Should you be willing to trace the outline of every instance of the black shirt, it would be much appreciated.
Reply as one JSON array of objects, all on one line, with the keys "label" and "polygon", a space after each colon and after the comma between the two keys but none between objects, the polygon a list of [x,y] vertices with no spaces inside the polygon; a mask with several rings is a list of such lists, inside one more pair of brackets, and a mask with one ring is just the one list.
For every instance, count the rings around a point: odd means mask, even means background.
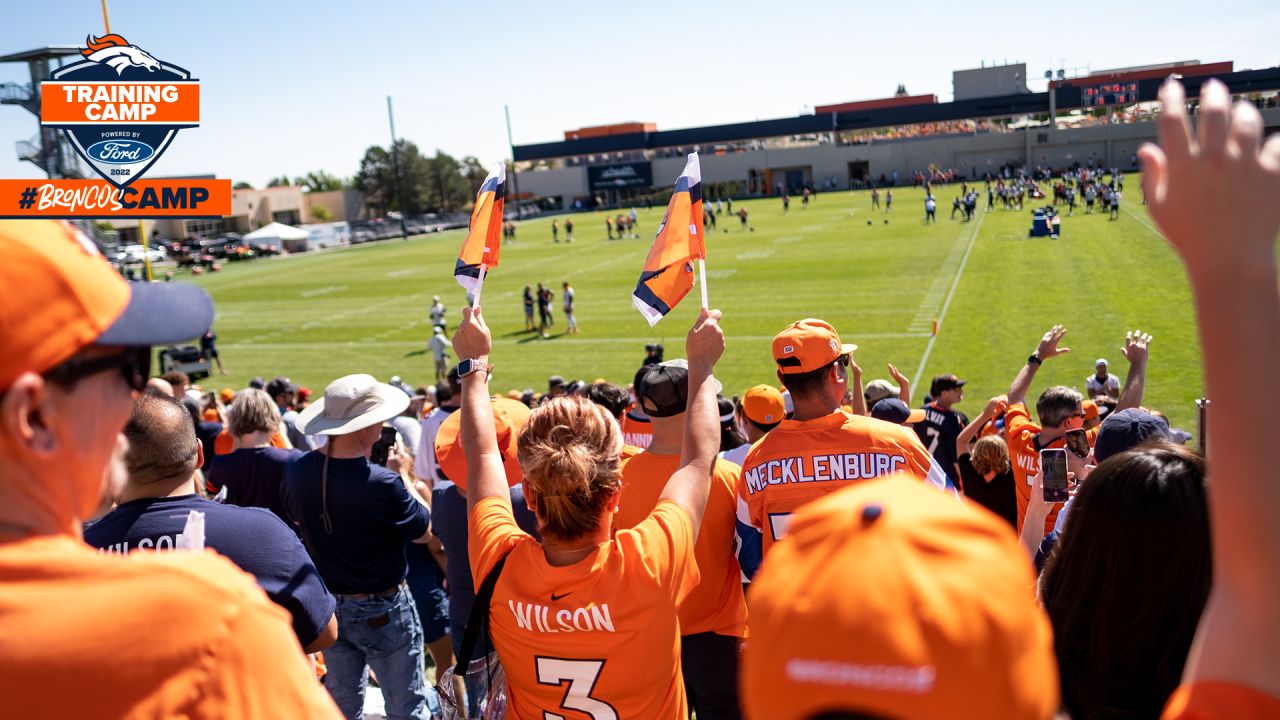
[{"label": "black shirt", "polygon": [[216,491],[225,486],[227,490],[226,503],[244,507],[258,507],[270,510],[288,524],[292,524],[283,502],[281,490],[282,477],[286,464],[302,455],[299,450],[270,447],[239,449],[229,454],[216,456],[210,466],[208,477],[209,485]]},{"label": "black shirt", "polygon": [[284,505],[291,520],[299,526],[301,536],[323,579],[332,592],[340,594],[378,593],[392,589],[406,577],[405,543],[423,536],[429,524],[428,510],[410,495],[399,475],[362,457],[329,460],[327,487],[327,504],[330,527],[322,519],[323,505],[322,470],[327,456],[313,450],[285,465],[282,487]]},{"label": "black shirt", "polygon": [[959,456],[957,463],[960,469],[963,494],[970,500],[986,508],[1006,520],[1016,531],[1017,527],[1017,506],[1014,482],[1014,475],[1011,469],[995,476],[989,482],[972,465],[969,452]]},{"label": "black shirt", "polygon": [[968,423],[967,418],[959,411],[942,409],[933,402],[924,406],[925,419],[915,424],[914,428],[923,443],[944,471],[953,484],[957,481],[955,468],[956,458],[956,441],[960,433]]}]

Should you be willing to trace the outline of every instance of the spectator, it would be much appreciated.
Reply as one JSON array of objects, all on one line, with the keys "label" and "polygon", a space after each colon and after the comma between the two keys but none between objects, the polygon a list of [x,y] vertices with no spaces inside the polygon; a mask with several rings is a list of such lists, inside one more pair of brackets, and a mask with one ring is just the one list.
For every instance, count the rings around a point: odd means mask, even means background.
[{"label": "spectator", "polygon": [[968,423],[968,418],[953,407],[963,400],[965,382],[952,373],[934,377],[930,389],[931,401],[924,406],[924,420],[913,427],[923,443],[946,473],[953,486],[957,485],[956,464],[956,441],[960,433]]},{"label": "spectator", "polygon": [[275,378],[266,385],[266,393],[275,401],[280,415],[282,426],[291,446],[304,452],[317,448],[321,443],[300,430],[298,426],[299,413],[293,407],[296,398],[297,386],[292,383],[289,378],[281,376]]},{"label": "spectator", "polygon": [[461,389],[458,383],[457,368],[453,367],[447,372],[445,382],[436,385],[437,406],[422,419],[419,443],[414,458],[414,473],[417,478],[427,483],[428,487],[434,490],[436,482],[444,478],[439,472],[435,452],[435,442],[438,429],[445,419],[459,408]]},{"label": "spectator", "polygon": [[330,438],[323,448],[307,453],[287,466],[283,484],[285,505],[321,575],[338,601],[339,640],[325,653],[327,671],[324,684],[346,717],[358,716],[363,705],[366,680],[370,666],[377,675],[390,716],[425,717],[426,707],[423,667],[423,630],[411,597],[404,584],[407,569],[404,547],[406,542],[425,543],[429,538],[429,514],[425,502],[394,471],[369,463],[368,454],[381,435],[382,423],[398,415],[409,402],[405,392],[360,374],[342,377],[327,385],[323,396],[298,418],[300,431]]},{"label": "spectator", "polygon": [[269,510],[292,528],[293,524],[283,504],[281,486],[285,465],[303,454],[297,449],[272,447],[271,437],[280,427],[280,416],[274,403],[264,391],[251,389],[239,391],[231,408],[228,429],[235,441],[235,450],[229,454],[218,456],[211,463],[207,483],[209,492],[215,493],[226,487],[226,502],[244,507],[257,507]]},{"label": "spectator", "polygon": [[729,461],[740,465],[753,445],[781,423],[784,413],[784,405],[781,393],[775,387],[768,385],[758,385],[746,390],[736,410],[746,441],[737,447],[722,452],[721,457]]},{"label": "spectator", "polygon": [[719,413],[721,432],[720,452],[719,457],[723,459],[723,452],[743,446],[746,442],[746,437],[739,426],[736,416],[734,402],[722,396],[717,396],[717,408]]},{"label": "spectator", "polygon": [[1268,449],[1275,435],[1257,395],[1257,382],[1280,366],[1280,302],[1277,295],[1275,244],[1280,221],[1275,198],[1280,195],[1280,146],[1274,138],[1262,145],[1263,121],[1254,107],[1242,102],[1232,111],[1227,87],[1214,79],[1203,84],[1196,133],[1191,129],[1182,85],[1172,79],[1160,89],[1159,145],[1142,145],[1143,182],[1152,217],[1184,262],[1194,297],[1204,357],[1203,375],[1220,424],[1209,447],[1208,463],[1214,474],[1209,505],[1214,585],[1197,631],[1197,649],[1163,715],[1166,720],[1280,716],[1280,629],[1280,539],[1274,531],[1274,509],[1280,502],[1280,488],[1274,481],[1274,460]]},{"label": "spectator", "polygon": [[1008,522],[1012,528],[1017,529],[1017,500],[1008,447],[1002,434],[987,434],[979,436],[986,426],[1005,413],[1008,399],[1002,395],[991,399],[984,408],[983,412],[962,430],[954,444],[957,457],[956,470],[960,488],[966,498],[986,508]]},{"label": "spectator", "polygon": [[[538,519],[541,543],[520,530],[513,517],[488,404],[488,360],[492,342],[480,310],[467,311],[453,342],[461,355],[473,359],[480,370],[464,375],[463,434],[477,441],[465,443],[473,577],[478,583],[506,561],[497,583],[488,622],[507,677],[511,714],[528,718],[552,710],[557,714],[608,709],[620,717],[675,718],[689,715],[680,661],[676,611],[698,581],[693,548],[705,507],[718,438],[712,370],[725,345],[717,311],[703,310],[688,336],[689,400],[680,466],[668,481],[652,513],[636,527],[612,532],[612,517],[618,508],[620,431],[603,409],[580,397],[556,398],[536,408],[518,442],[529,502]],[[566,693],[564,682],[584,689],[579,693]]]},{"label": "spectator", "polygon": [[549,377],[547,399],[552,399],[566,394],[568,384],[564,378],[558,375],[553,375]]},{"label": "spectator", "polygon": [[880,401],[871,409],[870,417],[883,422],[912,427],[925,420],[925,411],[921,409],[912,409],[904,402],[896,398],[887,398]]},{"label": "spectator", "polygon": [[1088,376],[1086,380],[1086,390],[1090,400],[1100,395],[1106,395],[1112,397],[1120,397],[1120,380],[1117,376],[1108,372],[1108,361],[1104,358],[1099,358],[1095,364],[1095,374]]},{"label": "spectator", "polygon": [[1183,447],[1163,442],[1114,455],[1094,469],[1073,500],[1072,511],[1060,540],[1047,558],[1039,592],[1053,625],[1063,704],[1072,717],[1156,718],[1179,682],[1210,587],[1212,575],[1209,523],[1203,460]]},{"label": "spectator", "polygon": [[998,518],[967,503],[960,503],[902,473],[852,484],[800,508],[789,523],[788,540],[773,547],[756,577],[749,598],[752,634],[742,657],[742,701],[748,717],[775,720],[815,720],[819,718],[892,718],[924,720],[936,718],[999,718],[1011,720],[1048,720],[1059,706],[1050,627],[1033,594],[1034,577],[1012,534]]},{"label": "spectator", "polygon": [[946,488],[946,477],[911,429],[843,413],[838,408],[847,391],[849,357],[857,345],[844,345],[833,327],[822,320],[806,319],[791,324],[773,339],[772,348],[779,378],[791,395],[794,406],[793,419],[785,420],[751,449],[745,458],[739,492],[748,505],[751,524],[763,533],[765,554],[784,535],[789,514],[806,503],[843,487],[847,483],[905,470],[938,487]]},{"label": "spectator", "polygon": [[198,497],[196,472],[203,451],[187,419],[187,412],[174,399],[145,394],[136,401],[124,434],[129,444],[124,456],[127,478],[117,498],[118,507],[85,528],[85,543],[109,553],[126,554],[138,549],[171,550],[179,546],[179,539],[191,510],[205,514],[205,544],[253,576],[271,600],[289,612],[295,633],[306,654],[329,648],[337,638],[337,621],[334,615],[335,603],[295,533],[275,516],[260,509],[221,504]]},{"label": "spectator", "polygon": [[334,707],[317,686],[283,614],[241,570],[214,554],[150,554],[126,559],[98,553],[81,542],[81,524],[99,505],[107,470],[136,395],[144,389],[153,346],[194,338],[211,325],[214,307],[203,290],[184,284],[127,284],[70,225],[46,220],[0,221],[0,288],[23,288],[0,303],[0,423],[0,597],[0,688],[6,714],[19,717],[157,717],[220,718],[337,717]]},{"label": "spectator", "polygon": [[[606,409],[610,415],[618,421],[620,428],[623,427],[624,420],[630,403],[630,397],[626,389],[618,385],[605,382],[597,382],[587,387],[585,395],[588,399]],[[625,437],[620,459],[624,461],[631,457],[640,453],[644,449],[626,443]]]},{"label": "spectator", "polygon": [[[714,462],[708,498],[693,552],[701,578],[679,607],[681,659],[685,689],[691,711],[708,720],[740,718],[737,691],[738,650],[746,633],[747,610],[743,593],[742,574],[734,553],[737,500],[736,482],[742,468],[731,462],[722,460]],[[613,522],[614,529],[635,528],[653,513],[668,479],[680,468],[687,407],[689,403],[689,371],[687,361],[679,359],[648,367],[636,386],[637,402],[651,419],[654,439],[645,451],[621,464],[621,487]],[[713,379],[709,382],[719,391],[719,383]]]}]

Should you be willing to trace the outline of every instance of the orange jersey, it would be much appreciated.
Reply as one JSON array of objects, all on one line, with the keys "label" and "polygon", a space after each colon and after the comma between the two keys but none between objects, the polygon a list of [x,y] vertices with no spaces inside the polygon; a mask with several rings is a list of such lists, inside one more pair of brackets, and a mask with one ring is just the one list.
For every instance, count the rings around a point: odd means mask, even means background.
[{"label": "orange jersey", "polygon": [[648,447],[652,440],[652,428],[650,420],[646,417],[635,415],[630,409],[624,416],[621,426],[624,438],[624,443],[643,449]]},{"label": "orange jersey", "polygon": [[469,518],[469,556],[477,588],[504,553],[508,560],[496,586],[490,610],[490,629],[507,677],[509,719],[540,720],[552,716],[571,718],[641,718],[656,720],[684,720],[689,715],[682,676],[677,609],[698,583],[691,518],[673,502],[662,502],[635,528],[618,531],[592,555],[570,566],[554,567],[547,563],[541,545],[517,526],[507,497],[478,501]]},{"label": "orange jersey", "polygon": [[1196,682],[1179,687],[1170,699],[1161,716],[1161,720],[1259,720],[1280,718],[1280,699],[1251,688],[1228,682],[1213,681],[1209,682]]},{"label": "orange jersey", "polygon": [[[742,574],[735,554],[737,493],[736,486],[742,468],[731,462],[719,458],[715,463],[708,500],[695,545],[695,556],[701,580],[681,606],[679,612],[681,635],[709,632],[736,637],[746,637],[747,612],[742,585]],[[641,523],[652,511],[666,483],[679,467],[680,455],[657,455],[647,451],[622,463],[622,488],[618,511],[614,517],[614,529],[631,528]]]},{"label": "orange jersey", "polygon": [[76,718],[340,718],[340,714],[307,663],[284,610],[269,600],[252,578],[215,553],[138,553],[127,556],[102,555],[76,538],[45,536],[0,544],[0,688],[5,716]]},{"label": "orange jersey", "polygon": [[[1033,478],[1040,470],[1039,450],[1065,448],[1065,440],[1061,437],[1049,443],[1037,446],[1036,438],[1042,427],[1031,421],[1025,404],[1017,403],[1008,406],[1005,417],[1005,435],[1015,479],[1017,507],[1017,529],[1020,534],[1029,502]],[[1058,508],[1054,508],[1046,518],[1044,533],[1052,532],[1058,513]],[[1098,429],[1094,428],[1087,431],[1090,446],[1094,443]]]},{"label": "orange jersey", "polygon": [[806,421],[783,420],[779,426],[753,445],[743,462],[738,492],[745,499],[751,524],[762,531],[765,555],[773,542],[783,537],[790,514],[810,501],[847,486],[848,482],[888,475],[898,472],[907,472],[942,489],[946,487],[946,476],[911,428],[837,411],[829,415]]}]

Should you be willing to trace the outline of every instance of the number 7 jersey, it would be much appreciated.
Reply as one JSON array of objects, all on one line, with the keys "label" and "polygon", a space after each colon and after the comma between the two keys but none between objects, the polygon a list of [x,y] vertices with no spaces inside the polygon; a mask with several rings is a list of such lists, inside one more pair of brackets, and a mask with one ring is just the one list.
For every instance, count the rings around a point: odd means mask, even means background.
[{"label": "number 7 jersey", "polygon": [[650,515],[632,529],[620,530],[592,554],[571,566],[555,567],[548,564],[540,544],[516,525],[506,498],[486,498],[478,503],[470,516],[470,557],[477,586],[502,556],[510,551],[495,590],[489,616],[493,641],[507,677],[509,717],[524,720],[684,720],[689,715],[682,678],[677,608],[699,581],[691,521],[686,512],[673,502],[660,502]]},{"label": "number 7 jersey", "polygon": [[763,550],[767,554],[773,542],[783,538],[791,514],[809,502],[845,487],[852,482],[905,471],[943,490],[947,487],[946,476],[911,428],[838,411],[829,415],[805,421],[785,420],[756,443],[744,458],[738,492],[747,509],[751,524],[763,533]]}]

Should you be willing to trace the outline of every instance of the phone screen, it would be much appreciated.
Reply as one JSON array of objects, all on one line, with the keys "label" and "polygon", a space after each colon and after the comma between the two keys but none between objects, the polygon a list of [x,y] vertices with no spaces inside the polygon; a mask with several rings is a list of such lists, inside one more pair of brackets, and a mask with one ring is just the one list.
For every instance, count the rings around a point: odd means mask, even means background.
[{"label": "phone screen", "polygon": [[1081,429],[1070,430],[1065,433],[1064,438],[1067,449],[1080,458],[1084,458],[1088,456],[1090,450],[1086,431]]},{"label": "phone screen", "polygon": [[1065,449],[1045,449],[1040,452],[1041,469],[1043,476],[1042,481],[1044,502],[1064,502],[1068,499],[1066,453]]}]

